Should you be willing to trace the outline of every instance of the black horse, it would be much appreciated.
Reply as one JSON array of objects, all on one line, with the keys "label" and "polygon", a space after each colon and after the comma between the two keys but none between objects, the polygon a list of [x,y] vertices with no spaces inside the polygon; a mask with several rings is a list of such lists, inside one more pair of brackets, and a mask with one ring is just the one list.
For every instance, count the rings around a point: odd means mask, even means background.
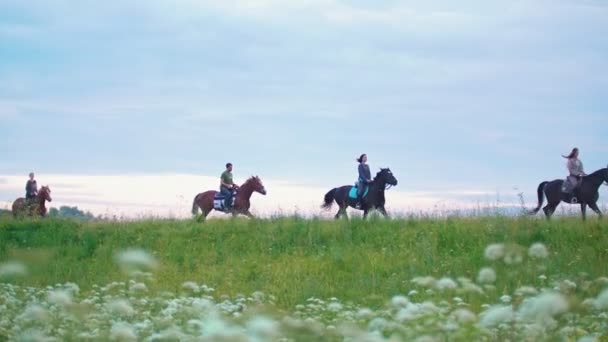
[{"label": "black horse", "polygon": [[[589,175],[582,177],[582,182],[573,195],[562,193],[562,186],[564,181],[560,179],[549,182],[546,181],[539,184],[537,192],[538,194],[538,207],[532,210],[529,214],[536,214],[541,208],[545,195],[547,198],[548,203],[543,209],[548,220],[554,212],[561,201],[572,204],[580,204],[583,220],[586,219],[586,210],[588,206],[602,218],[602,213],[598,207],[597,202],[599,198],[599,194],[598,190],[603,182],[608,182],[608,168],[603,168]],[[576,202],[573,201],[573,197],[576,197]]]},{"label": "black horse", "polygon": [[[386,217],[389,216],[384,208],[385,202],[385,195],[384,193],[388,186],[393,186],[397,185],[397,180],[389,168],[382,168],[377,174],[369,186],[368,194],[363,198],[359,209],[364,211],[363,217],[366,217],[371,209],[376,209]],[[326,209],[330,209],[334,200],[340,207],[338,212],[335,216],[336,220],[342,215],[348,218],[346,210],[349,206],[356,208],[356,204],[357,200],[349,197],[352,186],[347,184],[346,186],[338,187],[331,190],[325,195],[322,208]]]}]

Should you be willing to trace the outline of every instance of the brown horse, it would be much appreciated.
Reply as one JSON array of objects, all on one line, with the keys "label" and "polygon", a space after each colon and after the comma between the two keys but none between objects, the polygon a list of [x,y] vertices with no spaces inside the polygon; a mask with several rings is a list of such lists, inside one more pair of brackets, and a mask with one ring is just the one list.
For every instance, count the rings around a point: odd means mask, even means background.
[{"label": "brown horse", "polygon": [[43,217],[47,214],[47,209],[45,205],[46,201],[50,202],[52,201],[50,188],[47,186],[43,186],[38,192],[37,196],[30,202],[24,198],[19,198],[15,200],[12,206],[12,212],[14,217],[21,216],[34,216],[38,215]]},{"label": "brown horse", "polygon": [[[236,216],[242,214],[251,218],[255,217],[250,212],[250,199],[254,191],[266,196],[266,191],[259,177],[255,176],[250,178],[238,189],[235,198],[234,206],[227,211],[222,211],[222,212]],[[193,200],[192,213],[195,217],[198,213],[198,209],[201,208],[203,214],[198,218],[204,220],[211,211],[214,210],[213,202],[218,191],[212,190],[197,194]]]}]

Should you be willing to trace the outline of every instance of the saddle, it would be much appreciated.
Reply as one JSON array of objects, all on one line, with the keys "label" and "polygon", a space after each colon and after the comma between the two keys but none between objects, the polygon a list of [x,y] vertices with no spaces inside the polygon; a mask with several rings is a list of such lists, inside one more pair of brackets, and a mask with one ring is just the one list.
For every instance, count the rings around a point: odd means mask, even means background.
[{"label": "saddle", "polygon": [[578,201],[577,197],[579,188],[581,187],[582,181],[582,177],[569,176],[562,182],[562,192],[565,197],[565,201],[575,205]]},{"label": "saddle", "polygon": [[234,207],[235,202],[236,198],[236,192],[234,192],[231,196],[227,196],[220,193],[216,194],[214,197],[213,204],[213,208],[216,210],[221,211],[225,211]]},{"label": "saddle", "polygon": [[362,185],[358,183],[358,184],[352,187],[351,188],[349,191],[349,198],[353,200],[357,200],[358,196],[357,195],[358,190],[358,186],[364,186],[365,188],[365,189],[362,195],[362,198],[365,198],[367,195],[369,191],[369,186],[365,185]]}]

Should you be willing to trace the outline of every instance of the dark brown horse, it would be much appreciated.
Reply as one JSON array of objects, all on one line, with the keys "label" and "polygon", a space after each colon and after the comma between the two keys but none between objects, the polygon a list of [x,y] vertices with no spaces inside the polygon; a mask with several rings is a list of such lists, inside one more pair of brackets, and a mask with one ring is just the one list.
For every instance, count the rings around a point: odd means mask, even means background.
[{"label": "dark brown horse", "polygon": [[[266,191],[259,177],[255,176],[250,178],[239,188],[235,198],[234,206],[228,210],[223,212],[235,216],[242,214],[252,218],[254,217],[249,210],[250,208],[250,199],[254,191],[266,196]],[[192,213],[196,217],[199,207],[202,211],[202,215],[198,218],[204,220],[211,211],[214,210],[214,199],[218,191],[212,190],[197,194],[193,200]]]},{"label": "dark brown horse", "polygon": [[[547,181],[540,183],[537,190],[538,198],[538,206],[529,213],[533,215],[539,211],[543,203],[544,197],[546,195],[548,204],[543,209],[548,220],[555,211],[561,201],[571,204],[580,204],[583,220],[586,220],[586,210],[588,206],[599,215],[601,219],[602,213],[598,207],[597,202],[599,198],[599,194],[598,190],[602,183],[608,182],[608,168],[603,168],[589,175],[582,177],[582,182],[575,192],[575,195],[566,194],[562,192],[562,186],[564,181],[560,179],[549,182]],[[573,203],[573,197],[576,197],[576,202]]]},{"label": "dark brown horse", "polygon": [[50,188],[48,186],[44,186],[39,190],[37,195],[31,202],[22,197],[15,200],[12,206],[12,212],[14,217],[21,216],[36,216],[38,215],[42,217],[46,215],[47,209],[45,205],[46,201],[50,202],[52,201]]}]

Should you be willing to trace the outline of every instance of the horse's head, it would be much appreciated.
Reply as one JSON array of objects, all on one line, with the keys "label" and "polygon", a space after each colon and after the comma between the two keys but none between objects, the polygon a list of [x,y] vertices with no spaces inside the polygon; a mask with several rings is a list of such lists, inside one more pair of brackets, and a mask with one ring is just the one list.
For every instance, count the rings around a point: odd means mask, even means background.
[{"label": "horse's head", "polygon": [[392,186],[396,186],[398,183],[397,179],[395,177],[392,172],[389,168],[381,168],[381,170],[377,173],[376,178],[376,180],[378,180],[384,184],[387,184]]},{"label": "horse's head", "polygon": [[249,183],[251,184],[253,191],[257,192],[263,195],[266,195],[267,193],[265,188],[261,180],[258,176],[254,176],[249,179],[248,182]]},{"label": "horse's head", "polygon": [[47,186],[42,186],[40,190],[38,192],[38,196],[46,201],[52,202],[51,194],[51,191],[49,187]]}]

